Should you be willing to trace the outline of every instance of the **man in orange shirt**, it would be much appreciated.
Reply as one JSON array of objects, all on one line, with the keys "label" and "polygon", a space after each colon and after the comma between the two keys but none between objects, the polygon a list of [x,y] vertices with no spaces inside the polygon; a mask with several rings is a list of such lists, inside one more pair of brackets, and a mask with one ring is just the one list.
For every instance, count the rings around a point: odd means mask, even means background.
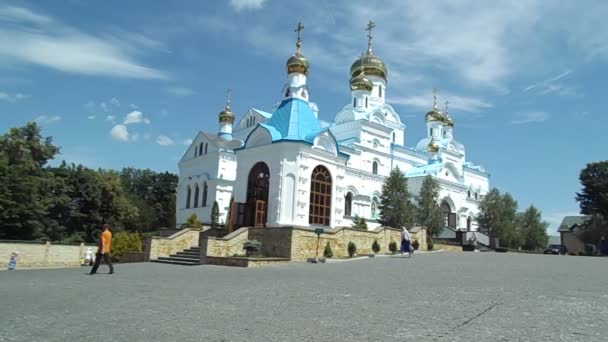
[{"label": "man in orange shirt", "polygon": [[109,266],[110,270],[109,274],[114,274],[113,266],[111,260],[110,254],[112,235],[109,229],[109,225],[104,223],[102,233],[101,233],[98,245],[98,250],[96,254],[96,258],[94,266],[89,274],[92,275],[96,274],[98,268],[101,262],[102,257],[105,262]]}]

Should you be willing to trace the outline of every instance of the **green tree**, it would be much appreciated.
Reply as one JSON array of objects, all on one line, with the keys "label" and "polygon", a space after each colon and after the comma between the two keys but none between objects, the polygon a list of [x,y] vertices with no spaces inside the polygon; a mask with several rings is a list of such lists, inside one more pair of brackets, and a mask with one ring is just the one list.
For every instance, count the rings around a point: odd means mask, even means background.
[{"label": "green tree", "polygon": [[529,206],[525,212],[521,214],[519,221],[519,226],[522,245],[520,246],[525,250],[538,250],[547,246],[548,238],[546,230],[548,224],[542,220],[540,211],[533,206]]},{"label": "green tree", "polygon": [[605,219],[608,219],[608,161],[600,161],[602,162],[589,163],[580,173],[579,179],[583,188],[582,188],[581,192],[576,194],[576,199],[579,203],[582,214],[591,215],[598,215]]},{"label": "green tree", "polygon": [[326,258],[332,258],[333,256],[333,251],[329,242],[327,242],[325,247],[324,249],[323,256]]},{"label": "green tree", "polygon": [[193,213],[188,219],[186,223],[186,227],[191,228],[199,229],[202,228],[202,223],[198,220],[197,215]]},{"label": "green tree", "polygon": [[39,127],[33,122],[29,122],[23,127],[13,128],[6,134],[0,137],[0,238],[29,240],[45,237],[44,225],[43,223],[47,214],[48,203],[51,199],[45,191],[47,171],[43,166],[59,152],[59,148],[53,145],[50,137],[43,138]]},{"label": "green tree", "polygon": [[368,228],[365,218],[355,215],[352,220],[353,223],[351,227],[357,229],[367,230]]},{"label": "green tree", "polygon": [[211,212],[211,228],[213,229],[217,229],[221,228],[221,226],[219,222],[219,206],[217,201],[214,201]]},{"label": "green tree", "polygon": [[396,166],[385,180],[382,189],[379,208],[380,212],[380,221],[383,225],[396,228],[407,226],[411,227],[414,221],[414,206],[411,201],[411,195],[408,189],[407,179],[401,172]]},{"label": "green tree", "polygon": [[418,204],[416,213],[417,219],[417,223],[427,228],[427,235],[433,237],[434,237],[440,234],[444,228],[444,224],[445,224],[442,211],[438,204],[439,196],[439,185],[437,181],[428,174],[423,181],[420,192],[418,196]]},{"label": "green tree", "polygon": [[479,213],[477,219],[478,224],[481,231],[498,238],[501,246],[518,248],[520,245],[520,240],[518,232],[516,228],[518,223],[517,208],[517,203],[509,193],[501,194],[498,189],[494,188],[488,192],[482,200],[479,206]]}]

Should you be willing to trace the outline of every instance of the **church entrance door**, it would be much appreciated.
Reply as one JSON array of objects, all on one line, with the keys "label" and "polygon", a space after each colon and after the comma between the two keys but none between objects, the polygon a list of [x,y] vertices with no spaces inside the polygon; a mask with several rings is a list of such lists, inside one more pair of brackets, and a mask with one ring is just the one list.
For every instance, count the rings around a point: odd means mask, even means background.
[{"label": "church entrance door", "polygon": [[269,181],[269,170],[268,165],[262,162],[259,162],[254,165],[249,174],[248,180],[245,224],[249,226],[262,227],[266,226],[268,205]]}]

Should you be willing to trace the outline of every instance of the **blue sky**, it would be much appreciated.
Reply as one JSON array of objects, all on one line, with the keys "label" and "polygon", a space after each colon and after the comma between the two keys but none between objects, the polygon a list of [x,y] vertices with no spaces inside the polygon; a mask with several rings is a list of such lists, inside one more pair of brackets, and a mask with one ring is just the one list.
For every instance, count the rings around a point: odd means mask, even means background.
[{"label": "blue sky", "polygon": [[389,70],[387,96],[407,126],[406,144],[413,147],[424,134],[424,114],[432,104],[432,87],[438,87],[440,101],[449,100],[457,139],[467,145],[467,159],[484,166],[491,174],[491,184],[514,195],[522,209],[532,203],[541,209],[553,232],[563,216],[579,212],[574,197],[579,188],[578,173],[589,162],[608,159],[605,109],[607,105],[605,91],[608,72],[608,2],[598,1],[517,1],[325,1],[239,0],[194,2],[106,1],[4,1],[0,6],[0,127],[3,131],[35,119],[43,128],[43,134],[52,136],[63,152],[59,158],[93,167],[116,168],[131,166],[176,172],[178,160],[198,130],[217,132],[217,113],[223,108],[226,88],[233,88],[232,110],[241,116],[250,106],[269,111],[279,98],[285,79],[284,62],[294,52],[295,35],[293,30],[299,20],[303,22],[303,51],[310,61],[309,85],[312,99],[319,104],[321,119],[330,120],[350,100],[348,86],[349,66],[366,47],[365,26],[369,19],[375,21],[374,53],[385,60]]}]

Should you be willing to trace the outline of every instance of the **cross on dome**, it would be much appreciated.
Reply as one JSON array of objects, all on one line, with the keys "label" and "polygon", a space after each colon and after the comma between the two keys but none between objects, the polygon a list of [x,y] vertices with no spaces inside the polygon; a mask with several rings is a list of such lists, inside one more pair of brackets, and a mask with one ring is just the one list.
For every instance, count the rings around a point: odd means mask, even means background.
[{"label": "cross on dome", "polygon": [[302,45],[301,35],[301,31],[305,28],[304,27],[301,23],[302,22],[298,22],[298,24],[294,32],[297,32],[297,41],[296,45],[297,49],[296,48],[296,53],[299,53]]},{"label": "cross on dome", "polygon": [[227,96],[226,107],[229,108],[230,106],[231,98],[231,94],[232,90],[233,89],[229,88],[226,91],[226,98]]},{"label": "cross on dome", "polygon": [[438,109],[437,104],[437,94],[438,90],[437,88],[433,88],[433,96],[434,100],[433,107],[434,109]]},{"label": "cross on dome", "polygon": [[367,38],[368,36],[368,44],[367,55],[372,54],[372,46],[371,48],[372,43],[371,43],[373,38],[372,33],[372,29],[376,27],[375,23],[371,20],[370,19],[365,30],[368,31]]}]

